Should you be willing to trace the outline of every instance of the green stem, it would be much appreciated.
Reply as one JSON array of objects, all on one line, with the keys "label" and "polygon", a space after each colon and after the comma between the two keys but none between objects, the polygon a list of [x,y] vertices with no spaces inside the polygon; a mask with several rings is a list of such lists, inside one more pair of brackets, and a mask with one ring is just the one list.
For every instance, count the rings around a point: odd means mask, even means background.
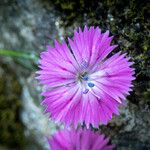
[{"label": "green stem", "polygon": [[8,50],[0,49],[0,55],[13,57],[17,57],[26,59],[30,59],[36,61],[39,59],[38,56],[37,56],[33,53],[20,52],[18,51]]}]

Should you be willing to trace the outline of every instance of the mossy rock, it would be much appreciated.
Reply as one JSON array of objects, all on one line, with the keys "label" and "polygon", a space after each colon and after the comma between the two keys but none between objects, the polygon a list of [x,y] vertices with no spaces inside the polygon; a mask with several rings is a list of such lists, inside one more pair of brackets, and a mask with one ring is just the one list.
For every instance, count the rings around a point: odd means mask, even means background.
[{"label": "mossy rock", "polygon": [[21,87],[14,72],[8,65],[4,64],[1,61],[0,72],[0,144],[10,148],[13,149],[18,150],[23,146],[24,142],[24,132],[23,134],[24,129],[23,125],[20,120],[19,113],[22,106],[21,105],[21,100],[19,99],[21,94]]}]

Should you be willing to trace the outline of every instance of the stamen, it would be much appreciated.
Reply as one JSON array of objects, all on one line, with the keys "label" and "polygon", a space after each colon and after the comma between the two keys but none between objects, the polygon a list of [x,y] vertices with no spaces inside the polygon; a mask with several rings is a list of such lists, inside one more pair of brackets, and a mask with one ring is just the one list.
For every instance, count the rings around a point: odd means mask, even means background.
[{"label": "stamen", "polygon": [[93,83],[89,82],[88,85],[90,88],[94,87],[96,85]]},{"label": "stamen", "polygon": [[89,90],[90,89],[85,89],[85,91],[83,91],[83,94],[87,94]]},{"label": "stamen", "polygon": [[85,81],[88,81],[89,77],[88,79],[88,76],[84,76],[81,78]]}]

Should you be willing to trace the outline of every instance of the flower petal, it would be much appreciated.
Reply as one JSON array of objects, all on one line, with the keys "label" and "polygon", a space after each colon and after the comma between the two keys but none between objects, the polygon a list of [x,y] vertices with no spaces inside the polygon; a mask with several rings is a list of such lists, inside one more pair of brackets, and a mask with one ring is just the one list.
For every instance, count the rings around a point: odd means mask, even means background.
[{"label": "flower petal", "polygon": [[128,95],[131,90],[132,85],[131,83],[135,78],[134,76],[133,78],[134,71],[130,66],[131,64],[127,61],[129,60],[123,57],[126,55],[118,53],[113,56],[105,61],[104,63],[99,66],[98,71],[92,74],[91,77],[94,82],[93,82],[96,86],[93,90],[100,98],[102,94],[104,94],[108,95],[117,101],[117,102],[122,103],[121,99],[122,100],[124,100],[126,95]]},{"label": "flower petal", "polygon": [[88,64],[88,65],[93,67],[93,66],[97,61],[99,62],[105,58],[111,51],[117,47],[117,45],[110,46],[111,40],[112,42],[113,37],[109,37],[109,31],[106,32],[102,34],[100,28],[96,27],[98,28],[90,27],[89,29],[85,26],[84,30],[82,31],[79,27],[79,31],[78,32],[76,31],[74,32],[74,36],[73,40],[69,39],[69,43],[75,57],[78,63],[81,64],[83,60],[89,63]]},{"label": "flower petal", "polygon": [[86,130],[85,129],[81,130],[70,130],[72,131],[66,130],[61,130],[55,133],[52,137],[48,139],[48,141],[52,150],[113,150],[115,146],[109,144],[109,138],[105,138],[105,135],[101,134],[97,133],[99,132],[94,132],[90,130]]},{"label": "flower petal", "polygon": [[66,43],[60,44],[56,41],[55,42],[55,48],[48,46],[48,51],[41,54],[41,60],[39,61],[41,70],[36,73],[40,75],[36,78],[40,80],[40,83],[52,88],[53,87],[64,85],[74,82],[75,80],[78,66]]}]

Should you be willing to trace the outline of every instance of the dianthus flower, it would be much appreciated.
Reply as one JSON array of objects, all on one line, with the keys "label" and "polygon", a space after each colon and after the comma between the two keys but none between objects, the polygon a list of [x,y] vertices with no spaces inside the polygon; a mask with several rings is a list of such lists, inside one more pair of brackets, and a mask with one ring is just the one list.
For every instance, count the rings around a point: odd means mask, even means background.
[{"label": "dianthus flower", "polygon": [[45,85],[47,90],[42,94],[45,98],[41,104],[47,105],[46,112],[50,113],[52,119],[59,122],[63,122],[65,126],[72,125],[76,127],[80,124],[85,124],[88,128],[90,124],[97,128],[101,124],[107,124],[109,120],[111,120],[113,114],[119,114],[118,107],[122,104],[131,90],[134,71],[134,69],[130,67],[133,63],[128,60],[131,59],[126,57],[126,54],[122,54],[119,52],[108,58],[108,54],[118,46],[114,45],[110,45],[113,37],[109,37],[109,31],[102,33],[99,27],[94,28],[93,26],[89,28],[85,26],[83,32],[79,27],[79,31],[75,31],[73,39],[69,39],[68,38],[69,42],[68,46],[64,41],[61,45],[59,42],[55,41],[55,47],[47,46],[47,51],[41,53],[41,58],[39,67],[42,69],[36,73],[40,74],[37,78],[39,79],[41,84]]},{"label": "dianthus flower", "polygon": [[65,130],[60,130],[50,138],[48,140],[51,150],[113,150],[115,146],[113,145],[108,144],[109,142],[109,138],[105,138],[105,136],[96,132],[95,133],[89,130],[73,130],[69,131]]}]

